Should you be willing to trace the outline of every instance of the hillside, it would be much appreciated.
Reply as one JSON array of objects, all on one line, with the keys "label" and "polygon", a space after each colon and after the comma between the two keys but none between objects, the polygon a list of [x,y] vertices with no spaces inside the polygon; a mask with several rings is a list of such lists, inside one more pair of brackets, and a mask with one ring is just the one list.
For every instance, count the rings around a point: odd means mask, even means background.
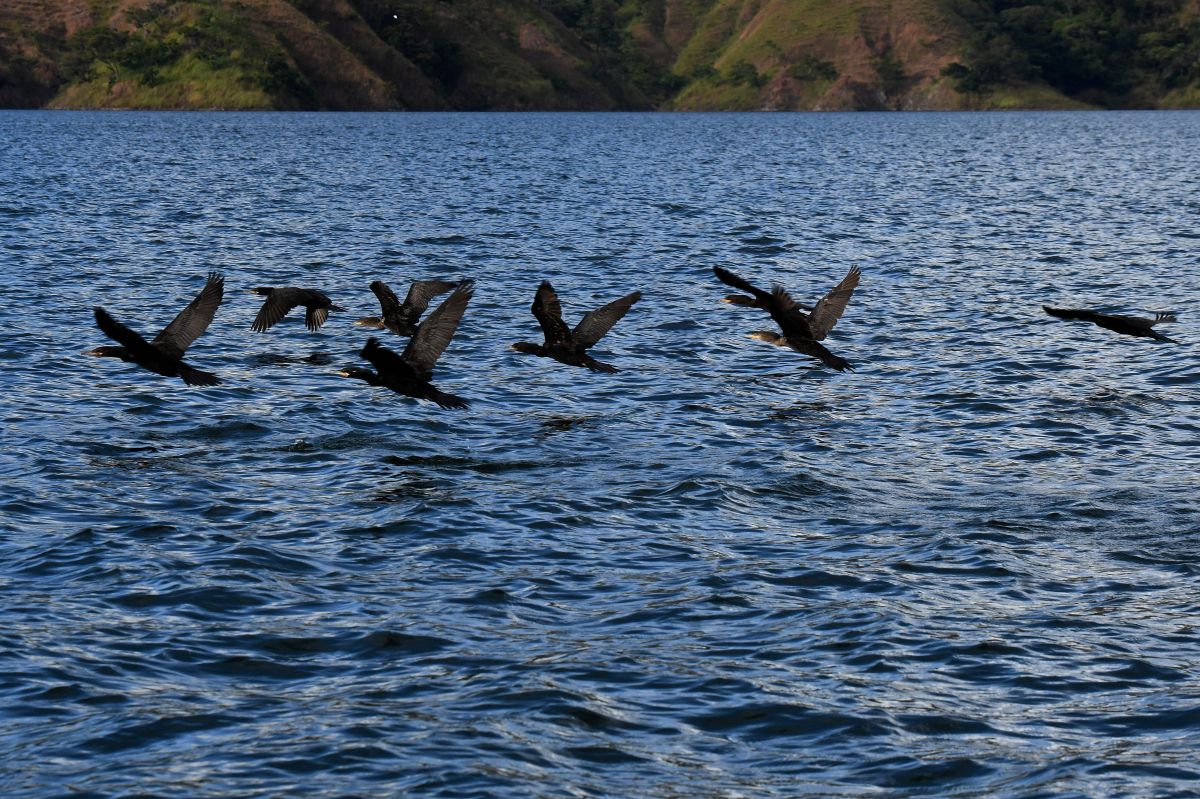
[{"label": "hillside", "polygon": [[1012,107],[1200,107],[1200,2],[1196,0],[1041,0],[1023,6],[997,0],[513,0],[6,0],[0,6],[0,106],[69,108],[482,109],[525,110],[950,109]]}]

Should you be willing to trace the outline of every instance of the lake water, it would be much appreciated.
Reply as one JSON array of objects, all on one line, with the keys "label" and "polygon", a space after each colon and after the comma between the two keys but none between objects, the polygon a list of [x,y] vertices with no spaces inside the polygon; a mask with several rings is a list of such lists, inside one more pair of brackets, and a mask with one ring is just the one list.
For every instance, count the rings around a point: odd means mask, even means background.
[{"label": "lake water", "polygon": [[[2,112],[0,116],[0,267],[4,280],[0,537],[0,795],[22,797],[856,797],[861,796],[1178,797],[1200,794],[1200,396],[1200,113],[1082,113],[722,115],[327,115]],[[468,412],[446,411],[338,376],[368,337],[350,321],[378,310],[368,282],[474,276],[477,292],[434,377],[437,386],[474,402]],[[714,264],[811,303],[857,263],[863,282],[827,344],[859,369],[842,373],[747,337],[771,324],[762,312],[722,305]],[[211,268],[227,274],[226,300],[188,359],[226,382],[204,390],[84,352],[107,341],[91,319],[94,304],[149,336],[196,294]],[[529,304],[540,279],[558,288],[567,320],[637,288],[646,295],[596,348],[621,373],[596,374],[510,351],[511,342],[539,338]],[[295,312],[265,335],[248,330],[261,301],[244,288],[284,284],[321,287],[350,311],[309,334]],[[1180,314],[1169,345],[1046,317],[1040,304]]]}]

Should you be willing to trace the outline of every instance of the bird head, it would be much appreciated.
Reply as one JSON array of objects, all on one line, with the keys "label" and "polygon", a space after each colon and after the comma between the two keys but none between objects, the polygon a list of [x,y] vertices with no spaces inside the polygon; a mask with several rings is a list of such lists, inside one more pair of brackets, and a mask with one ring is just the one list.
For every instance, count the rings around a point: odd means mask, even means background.
[{"label": "bird head", "polygon": [[275,288],[271,287],[259,286],[261,287],[255,287],[248,290],[249,292],[257,295],[266,296],[270,295]]},{"label": "bird head", "polygon": [[518,342],[511,345],[511,348],[516,351],[526,354],[540,355],[542,346],[532,342]]},{"label": "bird head", "polygon": [[756,307],[756,300],[749,296],[733,294],[734,295],[728,295],[721,300],[724,303],[745,307]]},{"label": "bird head", "polygon": [[359,318],[354,323],[355,326],[369,327],[375,329],[383,329],[385,326],[381,318],[370,316]]},{"label": "bird head", "polygon": [[343,377],[354,378],[367,381],[376,376],[369,370],[358,367],[347,367],[338,371],[337,374]]},{"label": "bird head", "polygon": [[85,353],[90,356],[101,357],[121,357],[126,348],[115,346],[99,346]]}]

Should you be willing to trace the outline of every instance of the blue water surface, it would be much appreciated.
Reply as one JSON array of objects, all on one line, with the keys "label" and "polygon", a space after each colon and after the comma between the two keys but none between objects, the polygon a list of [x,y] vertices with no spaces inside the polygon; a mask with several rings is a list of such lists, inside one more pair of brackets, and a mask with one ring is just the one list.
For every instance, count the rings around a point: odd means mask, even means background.
[{"label": "blue water surface", "polygon": [[[1091,113],[743,115],[197,114],[0,112],[0,410],[0,796],[27,797],[1176,797],[1200,795],[1200,400],[1200,113]],[[378,309],[368,282],[474,276],[477,292],[434,380],[474,404],[456,413],[340,377],[370,333],[351,322]],[[863,282],[827,344],[858,367],[845,374],[747,337],[771,324],[762,312],[722,305],[714,264],[811,303],[859,264]],[[91,319],[96,304],[149,337],[194,296],[211,268],[226,273],[226,300],[188,359],[225,380],[208,390],[84,353],[106,341]],[[645,296],[596,348],[620,373],[600,375],[512,352],[510,343],[539,337],[529,302],[543,278],[558,288],[567,320],[637,288]],[[284,284],[321,287],[348,310],[311,334],[296,313],[264,335],[248,330],[261,300],[244,289]],[[1042,303],[1136,313],[1177,310],[1169,345],[1046,317]]]}]

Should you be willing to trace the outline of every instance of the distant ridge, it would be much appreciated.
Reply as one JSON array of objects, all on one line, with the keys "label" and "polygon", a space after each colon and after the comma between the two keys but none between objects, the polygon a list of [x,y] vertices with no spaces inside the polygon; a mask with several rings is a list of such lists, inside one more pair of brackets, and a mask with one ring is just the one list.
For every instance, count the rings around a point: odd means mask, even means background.
[{"label": "distant ridge", "polygon": [[862,110],[1113,107],[1200,107],[1200,2],[1190,0],[1141,2],[1042,0],[1017,7],[1001,0],[624,0],[331,0],[3,0],[0,4],[0,107],[107,108],[397,110]]}]

